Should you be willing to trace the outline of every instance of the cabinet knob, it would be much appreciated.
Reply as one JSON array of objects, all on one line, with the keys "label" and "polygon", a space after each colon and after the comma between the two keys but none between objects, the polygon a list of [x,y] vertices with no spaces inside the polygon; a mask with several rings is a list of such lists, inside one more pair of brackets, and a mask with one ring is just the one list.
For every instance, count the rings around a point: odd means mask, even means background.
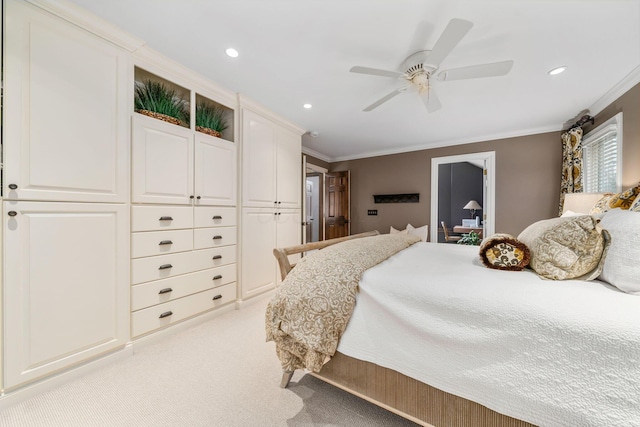
[{"label": "cabinet knob", "polygon": [[278,201],[277,204],[279,205],[283,202],[280,201]]},{"label": "cabinet knob", "polygon": [[212,239],[215,240],[219,240],[223,238],[224,237],[220,235],[216,235],[215,237],[214,235]]},{"label": "cabinet knob", "polygon": [[159,245],[171,245],[173,242],[170,240],[164,240],[159,242]]},{"label": "cabinet knob", "polygon": [[194,199],[194,195],[190,195],[190,199]]},{"label": "cabinet knob", "polygon": [[212,260],[222,259],[222,255],[216,255],[212,257]]},{"label": "cabinet knob", "polygon": [[217,216],[213,216],[212,219],[215,220],[222,220],[222,216],[216,215]]},{"label": "cabinet knob", "polygon": [[172,292],[172,288],[164,288],[159,291],[159,294],[163,294]]},{"label": "cabinet knob", "polygon": [[8,214],[10,217],[15,217],[17,214],[17,212],[15,211],[9,211]]},{"label": "cabinet knob", "polygon": [[221,275],[217,275],[215,276],[214,276],[212,280],[216,280],[221,279],[224,277]]},{"label": "cabinet knob", "polygon": [[201,196],[199,196],[195,197],[199,200],[201,199]]},{"label": "cabinet knob", "polygon": [[164,264],[159,267],[159,270],[168,269],[172,268],[172,265],[170,264]]},{"label": "cabinet knob", "polygon": [[158,219],[161,221],[171,221],[174,219],[170,216],[162,216]]},{"label": "cabinet knob", "polygon": [[16,184],[10,184],[9,183],[8,188],[12,190],[16,190],[18,187],[18,185]]},{"label": "cabinet knob", "polygon": [[211,299],[213,300],[217,300],[222,298],[222,295],[219,294],[215,296]]},{"label": "cabinet knob", "polygon": [[173,314],[172,311],[167,311],[165,312],[161,314],[160,314],[159,318],[161,319],[172,315]]}]

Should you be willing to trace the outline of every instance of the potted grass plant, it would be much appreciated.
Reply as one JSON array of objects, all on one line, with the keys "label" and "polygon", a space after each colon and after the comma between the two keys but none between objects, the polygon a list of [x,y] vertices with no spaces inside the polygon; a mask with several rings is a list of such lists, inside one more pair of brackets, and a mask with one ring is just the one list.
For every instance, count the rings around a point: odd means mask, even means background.
[{"label": "potted grass plant", "polygon": [[188,105],[186,101],[180,98],[175,90],[162,83],[151,80],[147,80],[142,82],[137,82],[135,86],[135,111],[142,114],[175,124],[188,127],[189,119]]},{"label": "potted grass plant", "polygon": [[202,102],[196,104],[196,111],[195,116],[196,126],[196,130],[216,137],[221,137],[222,133],[228,126],[225,116],[225,111],[222,107]]}]

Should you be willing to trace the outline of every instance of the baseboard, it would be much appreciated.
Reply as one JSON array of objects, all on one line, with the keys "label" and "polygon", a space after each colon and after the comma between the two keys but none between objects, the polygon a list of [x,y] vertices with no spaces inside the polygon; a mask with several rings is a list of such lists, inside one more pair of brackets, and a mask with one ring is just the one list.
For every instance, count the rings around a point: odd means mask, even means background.
[{"label": "baseboard", "polygon": [[275,293],[275,289],[265,292],[247,299],[241,300],[240,299],[236,300],[236,309],[240,310],[268,298],[271,298]]},{"label": "baseboard", "polygon": [[61,386],[106,366],[129,357],[133,356],[133,348],[132,343],[128,342],[124,347],[100,357],[94,360],[73,366],[63,371],[57,373],[16,389],[7,391],[0,396],[0,411],[26,400]]}]

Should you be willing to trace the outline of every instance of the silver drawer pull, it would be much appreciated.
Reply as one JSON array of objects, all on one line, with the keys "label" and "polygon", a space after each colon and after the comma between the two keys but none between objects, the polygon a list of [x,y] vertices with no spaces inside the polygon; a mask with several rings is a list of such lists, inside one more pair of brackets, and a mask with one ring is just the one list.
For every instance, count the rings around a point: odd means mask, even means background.
[{"label": "silver drawer pull", "polygon": [[172,268],[172,265],[170,264],[164,264],[159,267],[159,270],[167,269]]},{"label": "silver drawer pull", "polygon": [[212,298],[213,301],[214,299],[214,301],[222,298],[222,295],[220,294],[217,295]]},{"label": "silver drawer pull", "polygon": [[165,312],[161,314],[160,314],[159,318],[161,319],[172,315],[173,314],[172,311],[167,311]]},{"label": "silver drawer pull", "polygon": [[222,220],[222,216],[216,215],[211,219],[216,220]]},{"label": "silver drawer pull", "polygon": [[159,245],[171,245],[173,242],[170,240],[164,240],[159,242]]},{"label": "silver drawer pull", "polygon": [[223,278],[223,276],[221,275],[217,275],[215,276],[214,276],[212,280],[218,280]]},{"label": "silver drawer pull", "polygon": [[172,288],[164,288],[159,291],[159,294],[163,294],[172,292]]},{"label": "silver drawer pull", "polygon": [[219,240],[223,238],[223,236],[219,235],[215,235],[217,236],[213,236],[213,240]]},{"label": "silver drawer pull", "polygon": [[161,221],[171,221],[174,219],[170,216],[163,216],[158,219]]},{"label": "silver drawer pull", "polygon": [[216,255],[211,259],[215,260],[222,259],[222,255]]}]

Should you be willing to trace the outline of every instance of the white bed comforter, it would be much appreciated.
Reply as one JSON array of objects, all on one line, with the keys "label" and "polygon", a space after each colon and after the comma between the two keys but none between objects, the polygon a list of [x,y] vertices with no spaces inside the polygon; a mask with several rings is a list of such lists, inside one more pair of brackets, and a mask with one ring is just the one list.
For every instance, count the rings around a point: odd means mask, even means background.
[{"label": "white bed comforter", "polygon": [[640,297],[623,293],[602,282],[564,281],[543,280],[530,271],[514,272],[492,270],[480,265],[477,247],[428,243],[417,243],[364,273],[361,281],[355,309],[338,347],[338,352],[395,370],[445,391],[477,402],[501,413],[542,426],[640,426]]}]

